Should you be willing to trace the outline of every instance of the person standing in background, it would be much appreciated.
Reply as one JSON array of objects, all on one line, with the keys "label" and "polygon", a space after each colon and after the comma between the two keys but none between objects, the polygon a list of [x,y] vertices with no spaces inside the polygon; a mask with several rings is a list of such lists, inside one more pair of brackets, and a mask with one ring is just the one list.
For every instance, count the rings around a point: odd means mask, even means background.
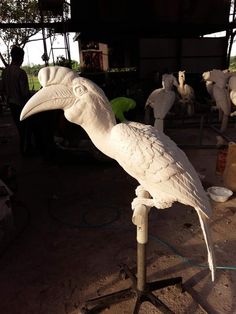
[{"label": "person standing in background", "polygon": [[11,50],[11,64],[6,67],[3,71],[2,77],[3,87],[3,94],[9,107],[10,108],[13,120],[17,128],[19,134],[20,146],[20,152],[24,155],[27,150],[27,145],[29,145],[27,138],[28,138],[27,132],[30,132],[27,129],[27,124],[25,121],[21,122],[20,119],[20,114],[22,109],[30,97],[30,93],[27,74],[21,67],[24,59],[24,50],[17,46],[13,46]]}]

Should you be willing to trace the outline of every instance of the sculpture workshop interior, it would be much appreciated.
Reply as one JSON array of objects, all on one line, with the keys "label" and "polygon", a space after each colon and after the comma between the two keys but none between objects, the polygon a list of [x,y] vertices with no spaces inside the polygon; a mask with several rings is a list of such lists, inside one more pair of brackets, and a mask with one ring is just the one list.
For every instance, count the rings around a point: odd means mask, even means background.
[{"label": "sculpture workshop interior", "polygon": [[[44,40],[44,65],[37,73],[40,89],[34,92],[22,108],[20,119],[32,132],[31,152],[22,155],[19,149],[19,135],[3,91],[1,95],[0,128],[0,312],[6,314],[48,314],[71,314],[104,313],[113,314],[192,313],[227,314],[236,312],[236,264],[235,241],[236,213],[236,98],[236,73],[232,65],[235,25],[236,2],[228,0],[173,1],[169,0],[142,0],[135,5],[130,1],[86,1],[40,0],[39,4],[42,19],[40,24],[17,23],[16,29],[31,27],[49,29],[56,33],[76,33],[74,40],[78,43],[80,70],[71,69],[70,48],[67,44],[66,67],[51,60],[48,51],[54,51]],[[48,10],[64,18],[55,23],[41,23],[48,16]],[[69,16],[63,17],[65,6],[69,6]],[[221,37],[209,36],[221,32]]]}]

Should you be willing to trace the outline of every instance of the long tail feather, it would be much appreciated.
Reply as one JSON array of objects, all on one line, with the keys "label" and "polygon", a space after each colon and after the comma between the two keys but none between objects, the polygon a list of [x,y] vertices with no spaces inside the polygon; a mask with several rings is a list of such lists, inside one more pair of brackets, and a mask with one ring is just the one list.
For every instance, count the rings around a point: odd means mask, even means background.
[{"label": "long tail feather", "polygon": [[204,237],[206,243],[208,254],[208,262],[210,271],[211,271],[212,280],[213,282],[215,278],[215,274],[216,264],[215,259],[214,248],[210,230],[209,228],[208,219],[205,215],[202,214],[200,210],[197,209],[197,212],[199,217],[200,223]]}]

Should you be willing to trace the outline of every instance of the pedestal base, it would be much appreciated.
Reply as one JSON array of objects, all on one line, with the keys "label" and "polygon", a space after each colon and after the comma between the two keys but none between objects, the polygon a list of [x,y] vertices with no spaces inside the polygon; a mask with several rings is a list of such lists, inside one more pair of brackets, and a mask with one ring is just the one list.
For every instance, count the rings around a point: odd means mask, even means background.
[{"label": "pedestal base", "polygon": [[81,308],[81,313],[86,314],[93,314],[100,313],[104,309],[108,307],[113,304],[119,303],[121,302],[135,297],[136,299],[133,314],[137,314],[143,302],[148,302],[152,303],[155,307],[159,309],[161,313],[174,313],[156,296],[151,292],[173,285],[178,285],[182,289],[182,278],[178,277],[167,279],[162,280],[149,283],[146,283],[145,290],[141,291],[137,289],[137,278],[128,267],[127,265],[122,265],[121,272],[132,280],[132,285],[130,288],[122,290],[106,295],[97,298],[91,299],[86,301],[82,309]]}]

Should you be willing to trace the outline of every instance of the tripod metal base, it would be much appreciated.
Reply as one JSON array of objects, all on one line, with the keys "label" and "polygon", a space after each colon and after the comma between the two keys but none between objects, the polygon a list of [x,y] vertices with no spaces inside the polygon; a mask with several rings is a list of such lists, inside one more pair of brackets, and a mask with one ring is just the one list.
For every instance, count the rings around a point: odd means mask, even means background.
[{"label": "tripod metal base", "polygon": [[[134,307],[133,314],[137,314],[143,302],[147,301],[153,304],[162,313],[174,313],[158,298],[151,292],[173,285],[178,285],[182,287],[182,278],[180,277],[173,278],[147,283],[146,280],[146,247],[148,240],[148,219],[149,207],[137,204],[134,209],[132,221],[136,226],[137,234],[137,276],[129,269],[127,265],[122,265],[122,272],[133,282],[130,288],[122,290],[103,296],[86,301],[84,306],[81,311],[84,314],[94,314],[99,313],[104,309],[113,304],[119,303],[131,298],[136,297],[136,301]],[[149,198],[150,194],[141,188],[139,186],[136,190],[136,194],[138,197]]]},{"label": "tripod metal base", "polygon": [[107,295],[92,299],[86,301],[83,308],[82,307],[81,313],[86,314],[94,314],[99,313],[106,308],[113,304],[116,304],[121,302],[135,297],[136,299],[133,314],[137,314],[143,302],[149,302],[153,304],[161,313],[173,313],[159,298],[152,293],[154,291],[173,285],[177,285],[182,288],[182,278],[178,277],[156,281],[155,282],[147,283],[145,289],[141,291],[137,289],[137,279],[135,275],[130,270],[127,265],[122,265],[121,272],[123,272],[127,277],[131,279],[132,283],[131,287],[126,289],[115,292]]}]

